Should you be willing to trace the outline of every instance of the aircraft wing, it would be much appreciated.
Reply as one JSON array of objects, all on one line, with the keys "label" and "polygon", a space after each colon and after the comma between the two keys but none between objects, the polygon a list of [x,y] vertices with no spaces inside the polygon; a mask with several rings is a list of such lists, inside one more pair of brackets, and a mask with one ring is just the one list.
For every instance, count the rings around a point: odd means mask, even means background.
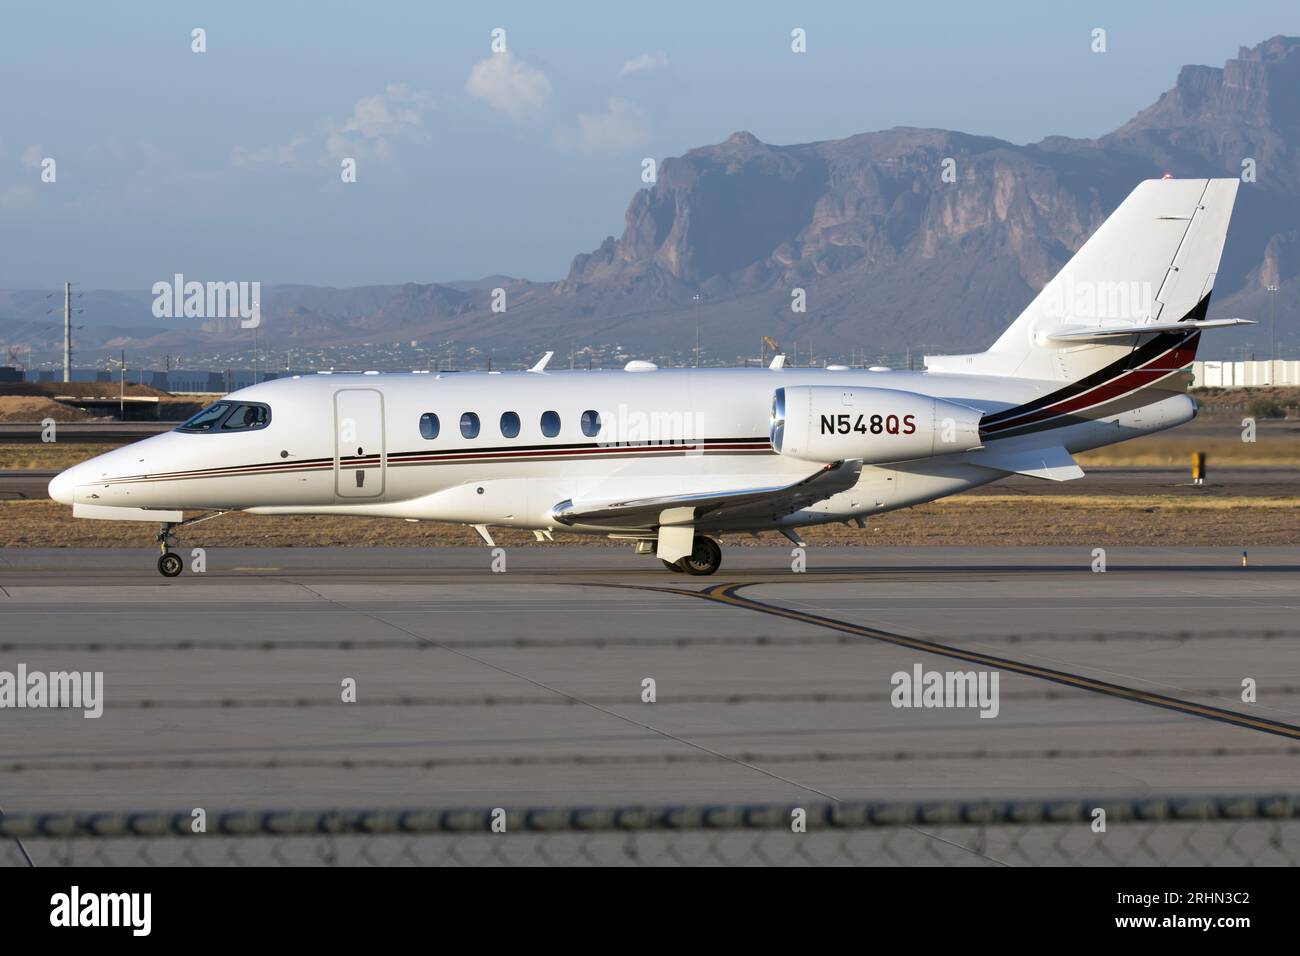
[{"label": "aircraft wing", "polygon": [[747,514],[787,515],[854,487],[863,465],[859,459],[831,464],[792,484],[764,487],[748,487],[694,494],[665,496],[626,500],[567,500],[555,506],[551,513],[557,522],[567,526],[580,525],[606,527],[611,529],[650,528],[666,525],[693,525],[701,521]]}]

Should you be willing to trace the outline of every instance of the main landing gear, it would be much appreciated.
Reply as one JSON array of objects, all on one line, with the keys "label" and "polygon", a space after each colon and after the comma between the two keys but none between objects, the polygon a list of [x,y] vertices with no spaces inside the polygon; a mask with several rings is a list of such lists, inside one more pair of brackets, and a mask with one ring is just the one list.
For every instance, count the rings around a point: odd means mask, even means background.
[{"label": "main landing gear", "polygon": [[663,561],[664,565],[671,571],[697,576],[706,576],[715,573],[720,566],[722,554],[719,544],[711,538],[698,534],[694,539],[691,554],[675,562]]}]

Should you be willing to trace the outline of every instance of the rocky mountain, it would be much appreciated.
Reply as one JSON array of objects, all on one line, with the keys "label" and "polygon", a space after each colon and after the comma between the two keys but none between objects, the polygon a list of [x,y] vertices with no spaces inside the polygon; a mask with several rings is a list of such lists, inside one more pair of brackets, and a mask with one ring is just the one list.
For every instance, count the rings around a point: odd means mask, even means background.
[{"label": "rocky mountain", "polygon": [[[784,341],[842,342],[875,353],[897,352],[911,344],[953,350],[980,348],[997,335],[1140,179],[1161,176],[1243,176],[1244,181],[1217,286],[1216,313],[1268,317],[1264,286],[1281,282],[1279,315],[1296,308],[1300,256],[1300,38],[1274,37],[1219,67],[1185,66],[1174,88],[1113,133],[1095,140],[1054,137],[1026,146],[953,132],[903,128],[808,145],[769,146],[747,133],[663,162],[657,184],[632,199],[622,235],[575,259],[562,293],[588,305],[594,318],[615,320],[655,302],[675,319],[679,337],[692,330],[695,310],[711,335],[728,342],[749,342],[757,332],[774,333]],[[789,294],[797,286],[807,291],[807,315],[792,313]],[[643,319],[640,326],[665,335],[674,321],[662,315]],[[951,160],[952,183],[941,178],[945,160]]]},{"label": "rocky mountain", "polygon": [[[1140,179],[1162,176],[1244,176],[1211,314],[1268,318],[1265,285],[1279,283],[1278,316],[1293,313],[1300,299],[1300,38],[1274,37],[1217,67],[1184,66],[1174,87],[1116,131],[1094,140],[1053,137],[1028,145],[943,130],[898,128],[831,141],[785,146],[765,144],[747,132],[660,162],[656,183],[632,196],[622,233],[575,257],[565,279],[545,284],[497,277],[473,282],[338,289],[280,285],[263,290],[263,342],[330,344],[418,339],[521,352],[610,342],[647,355],[691,347],[698,324],[703,346],[717,356],[755,353],[762,334],[827,355],[898,354],[909,347],[958,352],[982,348],[996,336]],[[238,335],[229,321],[196,329],[150,323],[128,335],[133,347],[159,348]],[[14,294],[0,300],[0,338],[13,338],[13,323],[36,319],[14,308]],[[492,288],[506,289],[506,312],[491,311]],[[791,311],[794,289],[805,289],[807,312]],[[118,340],[126,323],[120,307],[113,315]],[[1233,334],[1264,344],[1266,331]],[[1300,338],[1290,331],[1278,340],[1300,348]]]}]

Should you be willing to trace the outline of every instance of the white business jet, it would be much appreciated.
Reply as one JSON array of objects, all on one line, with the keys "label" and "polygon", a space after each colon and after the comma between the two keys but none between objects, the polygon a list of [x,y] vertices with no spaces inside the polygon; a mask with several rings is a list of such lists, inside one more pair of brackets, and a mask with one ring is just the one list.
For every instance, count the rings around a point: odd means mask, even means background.
[{"label": "white business jet", "polygon": [[769,368],[664,369],[636,360],[620,370],[551,371],[543,360],[526,372],[315,374],[271,381],[233,392],[172,431],[107,453],[66,470],[50,482],[49,495],[85,518],[161,522],[159,571],[174,577],[184,564],[168,547],[174,529],[224,513],[346,515],[472,525],[490,546],[494,527],[531,529],[540,541],[559,531],[623,538],[676,571],[705,576],[719,568],[721,534],[776,530],[797,543],[799,527],[850,520],[942,498],[1016,473],[1059,482],[1083,476],[1071,454],[1166,429],[1194,418],[1188,371],[1203,329],[1243,324],[1241,319],[1206,319],[1238,180],[1165,180],[1142,182],[986,352],[926,358],[926,371],[785,367],[781,356]]}]

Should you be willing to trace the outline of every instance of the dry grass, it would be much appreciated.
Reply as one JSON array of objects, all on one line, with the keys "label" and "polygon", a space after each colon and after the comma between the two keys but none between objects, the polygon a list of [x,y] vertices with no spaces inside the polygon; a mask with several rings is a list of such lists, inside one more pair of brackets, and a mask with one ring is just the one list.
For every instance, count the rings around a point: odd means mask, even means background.
[{"label": "dry grass", "polygon": [[1163,508],[1175,510],[1225,510],[1255,508],[1295,508],[1300,506],[1300,496],[1251,496],[1133,495],[1120,498],[1112,495],[1084,494],[1035,495],[1031,498],[1021,495],[1003,495],[992,494],[979,496],[957,496],[933,503],[955,508],[976,507],[987,504],[1021,504],[1031,499],[1035,507],[1054,507],[1064,509],[1102,509]]},{"label": "dry grass", "polygon": [[[1114,498],[1091,496],[1014,496],[956,497],[872,518],[865,530],[839,525],[803,529],[801,533],[811,545],[988,546],[1077,545],[1081,546],[1300,545],[1299,498],[1144,496]],[[478,546],[482,542],[470,528],[398,520],[325,516],[272,517],[231,514],[182,533],[182,546],[231,547],[243,546],[396,547]],[[50,501],[0,501],[0,547],[152,547],[155,524],[72,519],[69,508]],[[494,538],[504,546],[535,545],[531,533],[494,529]],[[754,539],[742,534],[725,537],[727,545],[764,544],[787,545],[775,532]],[[558,536],[555,545],[607,543],[602,537]]]},{"label": "dry grass", "polygon": [[1261,428],[1254,443],[1242,442],[1240,438],[1212,437],[1191,433],[1185,435],[1177,432],[1152,436],[1080,453],[1075,458],[1085,470],[1090,467],[1143,467],[1190,466],[1193,452],[1206,452],[1209,467],[1281,467],[1300,466],[1300,441],[1294,433]]},{"label": "dry grass", "polygon": [[0,443],[0,471],[32,470],[45,471],[60,470],[105,453],[124,444],[107,443],[39,442]]}]

